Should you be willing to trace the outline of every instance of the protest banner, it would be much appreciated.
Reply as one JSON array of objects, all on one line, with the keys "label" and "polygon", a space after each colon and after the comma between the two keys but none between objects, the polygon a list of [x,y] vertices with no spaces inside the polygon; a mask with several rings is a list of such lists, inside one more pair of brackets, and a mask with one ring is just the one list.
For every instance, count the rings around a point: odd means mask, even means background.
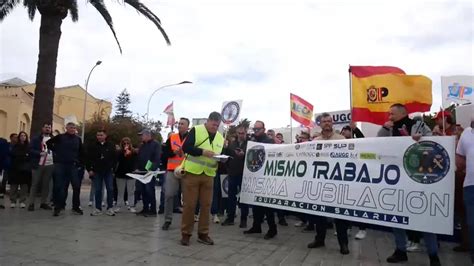
[{"label": "protest banner", "polygon": [[453,234],[455,147],[454,137],[424,137],[417,143],[409,137],[397,137],[395,138],[379,138],[318,141],[295,144],[272,145],[252,142],[248,143],[241,194],[241,202],[256,205],[371,224],[442,234]]}]

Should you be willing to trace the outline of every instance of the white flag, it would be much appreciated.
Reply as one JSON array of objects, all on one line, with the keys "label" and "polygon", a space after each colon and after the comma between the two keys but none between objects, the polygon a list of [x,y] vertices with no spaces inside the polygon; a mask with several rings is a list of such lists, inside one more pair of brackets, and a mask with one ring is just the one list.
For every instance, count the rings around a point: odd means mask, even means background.
[{"label": "white flag", "polygon": [[474,103],[474,76],[462,75],[455,76],[441,76],[442,94],[442,104],[445,108],[449,106],[454,103],[463,105],[465,104]]},{"label": "white flag", "polygon": [[223,103],[222,112],[221,110],[222,122],[226,125],[238,125],[242,107],[242,100],[235,100],[233,101],[227,101]]}]

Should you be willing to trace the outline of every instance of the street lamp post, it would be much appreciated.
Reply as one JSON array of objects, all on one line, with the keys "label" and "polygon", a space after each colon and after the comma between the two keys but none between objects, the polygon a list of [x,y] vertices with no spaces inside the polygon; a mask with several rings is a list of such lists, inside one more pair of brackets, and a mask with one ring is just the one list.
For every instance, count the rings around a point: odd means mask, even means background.
[{"label": "street lamp post", "polygon": [[83,142],[84,142],[84,138],[86,125],[86,112],[87,104],[88,90],[88,86],[89,80],[94,69],[102,63],[100,60],[96,62],[96,63],[92,68],[90,72],[86,81],[85,88],[85,96],[83,108],[83,112],[82,123],[83,123],[82,128],[82,132],[81,137]]},{"label": "street lamp post", "polygon": [[148,100],[147,107],[146,117],[147,123],[149,120],[149,112],[150,104],[151,100],[155,93],[164,88],[174,86],[186,84],[192,84],[192,82],[190,81],[181,81],[183,82],[173,84],[165,85],[160,87],[153,91],[153,92],[150,96]]}]

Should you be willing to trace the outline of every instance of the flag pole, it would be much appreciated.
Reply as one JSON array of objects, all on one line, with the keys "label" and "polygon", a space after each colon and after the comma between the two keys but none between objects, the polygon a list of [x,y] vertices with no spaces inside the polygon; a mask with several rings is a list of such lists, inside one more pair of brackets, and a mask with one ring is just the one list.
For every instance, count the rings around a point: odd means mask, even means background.
[{"label": "flag pole", "polygon": [[[353,109],[352,92],[352,79],[351,70],[351,66],[349,63],[349,70],[348,68],[349,78],[349,83],[350,101],[350,109],[351,119],[350,123],[354,122],[353,121]],[[354,134],[352,127],[350,127],[351,129],[351,138],[353,138]]]},{"label": "flag pole", "polygon": [[293,132],[292,121],[292,111],[291,100],[292,96],[291,98],[291,92],[290,94],[290,142],[288,143],[292,144],[293,142],[293,137],[292,130]]},{"label": "flag pole", "polygon": [[446,134],[446,130],[445,132],[446,128],[445,117],[445,113],[443,109],[443,107],[441,107],[442,116],[443,126],[443,136],[447,135]]}]

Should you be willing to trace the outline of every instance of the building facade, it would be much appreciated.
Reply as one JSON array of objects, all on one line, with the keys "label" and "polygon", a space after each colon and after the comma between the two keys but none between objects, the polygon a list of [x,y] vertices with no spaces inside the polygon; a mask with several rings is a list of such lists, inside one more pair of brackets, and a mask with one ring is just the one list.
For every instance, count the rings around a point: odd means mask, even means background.
[{"label": "building facade", "polygon": [[[17,133],[21,131],[29,132],[31,128],[31,121],[35,88],[35,84],[30,84],[18,78],[14,78],[0,83],[0,137],[7,138],[12,133]],[[60,133],[64,132],[65,123],[72,121],[78,123],[82,123],[84,101],[86,94],[85,90],[79,85],[57,88],[56,87],[55,92],[53,112],[53,129]],[[109,118],[113,107],[110,102],[96,98],[88,93],[86,105],[86,120],[90,120],[97,116],[104,118]]]}]

